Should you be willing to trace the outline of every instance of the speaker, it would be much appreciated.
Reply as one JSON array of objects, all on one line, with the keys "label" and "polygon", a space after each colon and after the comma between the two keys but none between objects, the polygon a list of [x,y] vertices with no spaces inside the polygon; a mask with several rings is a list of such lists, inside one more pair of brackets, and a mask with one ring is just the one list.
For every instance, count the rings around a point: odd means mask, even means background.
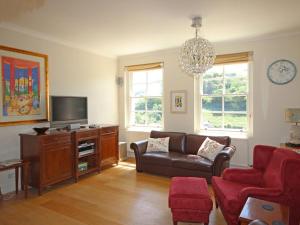
[{"label": "speaker", "polygon": [[71,130],[80,129],[80,123],[75,123],[73,124],[69,124],[67,127],[67,129]]},{"label": "speaker", "polygon": [[120,161],[123,161],[127,159],[127,143],[125,142],[119,142],[119,157]]},{"label": "speaker", "polygon": [[124,81],[123,77],[117,77],[116,80],[117,85],[122,86],[124,82]]}]

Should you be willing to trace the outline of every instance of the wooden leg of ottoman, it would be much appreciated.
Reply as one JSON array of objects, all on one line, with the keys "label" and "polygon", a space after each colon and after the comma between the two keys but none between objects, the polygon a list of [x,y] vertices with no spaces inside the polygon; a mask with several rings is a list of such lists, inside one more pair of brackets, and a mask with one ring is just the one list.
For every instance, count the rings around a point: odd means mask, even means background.
[{"label": "wooden leg of ottoman", "polygon": [[173,225],[177,225],[177,221],[173,221]]}]

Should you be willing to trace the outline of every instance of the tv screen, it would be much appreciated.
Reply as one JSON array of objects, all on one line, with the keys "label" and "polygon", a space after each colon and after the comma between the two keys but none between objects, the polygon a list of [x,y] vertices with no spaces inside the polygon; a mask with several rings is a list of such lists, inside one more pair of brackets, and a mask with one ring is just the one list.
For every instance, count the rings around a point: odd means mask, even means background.
[{"label": "tv screen", "polygon": [[83,97],[63,96],[51,96],[51,126],[55,126],[54,127],[63,125],[67,125],[73,123],[87,124],[88,115],[87,108],[87,97]]}]

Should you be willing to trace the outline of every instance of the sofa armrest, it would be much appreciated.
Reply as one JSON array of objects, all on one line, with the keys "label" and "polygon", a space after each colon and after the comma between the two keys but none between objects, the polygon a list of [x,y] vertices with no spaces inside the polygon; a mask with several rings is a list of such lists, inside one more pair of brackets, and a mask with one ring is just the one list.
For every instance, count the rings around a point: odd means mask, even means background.
[{"label": "sofa armrest", "polygon": [[243,189],[242,189],[240,193],[239,194],[239,199],[244,203],[245,203],[248,197],[260,198],[269,197],[276,197],[281,195],[282,194],[282,190],[278,188],[269,188],[251,187],[247,187]]},{"label": "sofa armrest", "polygon": [[134,151],[136,162],[136,169],[138,172],[142,172],[141,159],[141,155],[145,153],[147,148],[148,141],[147,140],[144,140],[140,141],[134,142],[130,144],[130,148]]},{"label": "sofa armrest", "polygon": [[215,158],[214,162],[213,163],[213,176],[221,176],[222,173],[225,168],[229,167],[229,164],[230,160],[234,154],[236,150],[235,146],[228,146],[230,147],[226,147],[218,153],[218,154]]},{"label": "sofa armrest", "polygon": [[226,180],[234,182],[248,184],[252,185],[259,186],[262,184],[263,180],[263,175],[261,171],[253,168],[246,169],[232,168],[227,168],[229,169],[225,169],[223,173],[223,179]]}]

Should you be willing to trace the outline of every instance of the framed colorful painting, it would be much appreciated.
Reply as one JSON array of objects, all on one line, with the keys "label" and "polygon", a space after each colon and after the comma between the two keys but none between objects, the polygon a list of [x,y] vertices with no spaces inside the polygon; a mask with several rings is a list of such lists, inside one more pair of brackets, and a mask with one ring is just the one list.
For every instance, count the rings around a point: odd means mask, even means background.
[{"label": "framed colorful painting", "polygon": [[186,111],[187,106],[186,105],[186,98],[187,94],[186,91],[182,90],[183,91],[171,91],[171,112],[174,113],[185,113]]},{"label": "framed colorful painting", "polygon": [[0,74],[1,78],[0,93],[1,93],[0,100],[0,126],[4,126],[13,125],[35,123],[46,121],[48,121],[49,117],[48,94],[48,79],[47,74],[48,56],[43,54],[17,49],[0,45]]}]

